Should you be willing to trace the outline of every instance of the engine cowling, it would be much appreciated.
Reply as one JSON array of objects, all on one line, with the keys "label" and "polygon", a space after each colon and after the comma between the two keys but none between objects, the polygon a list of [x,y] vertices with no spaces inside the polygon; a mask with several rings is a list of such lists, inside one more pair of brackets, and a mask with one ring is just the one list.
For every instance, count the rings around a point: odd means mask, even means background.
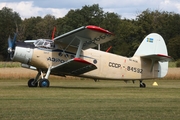
[{"label": "engine cowling", "polygon": [[11,59],[14,61],[20,62],[26,64],[27,64],[31,61],[33,53],[33,48],[28,47],[30,46],[24,45],[22,46],[21,44],[19,47],[18,43],[15,48],[14,53]]}]

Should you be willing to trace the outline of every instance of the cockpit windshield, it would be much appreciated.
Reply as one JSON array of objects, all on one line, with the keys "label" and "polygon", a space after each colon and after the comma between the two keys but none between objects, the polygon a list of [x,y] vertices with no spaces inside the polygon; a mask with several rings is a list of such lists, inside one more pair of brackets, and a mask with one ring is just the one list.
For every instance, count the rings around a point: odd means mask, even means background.
[{"label": "cockpit windshield", "polygon": [[39,39],[35,42],[34,43],[35,47],[45,48],[50,49],[54,48],[54,41],[53,40],[45,39]]}]

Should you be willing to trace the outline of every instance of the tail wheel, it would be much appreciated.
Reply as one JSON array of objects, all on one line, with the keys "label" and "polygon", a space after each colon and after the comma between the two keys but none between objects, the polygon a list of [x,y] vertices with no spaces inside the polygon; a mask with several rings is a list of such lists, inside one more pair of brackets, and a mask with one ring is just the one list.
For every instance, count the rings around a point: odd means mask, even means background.
[{"label": "tail wheel", "polygon": [[146,84],[144,83],[140,83],[140,88],[145,88],[146,86]]},{"label": "tail wheel", "polygon": [[49,87],[50,83],[48,79],[41,79],[39,83],[39,86],[42,87]]},{"label": "tail wheel", "polygon": [[35,79],[30,79],[28,82],[28,87],[37,87],[38,86],[38,82],[35,82]]}]

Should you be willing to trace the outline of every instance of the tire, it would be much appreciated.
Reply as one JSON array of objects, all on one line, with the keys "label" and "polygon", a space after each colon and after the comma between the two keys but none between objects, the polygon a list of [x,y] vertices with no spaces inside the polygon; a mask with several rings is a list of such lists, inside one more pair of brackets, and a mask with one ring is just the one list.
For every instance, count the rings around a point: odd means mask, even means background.
[{"label": "tire", "polygon": [[145,88],[146,86],[146,84],[145,83],[141,83],[140,86],[140,88]]},{"label": "tire", "polygon": [[28,83],[28,87],[37,87],[38,86],[38,82],[34,83],[34,79],[33,78],[29,80]]},{"label": "tire", "polygon": [[45,79],[41,79],[39,83],[39,86],[42,87],[49,87],[50,83],[49,80]]},{"label": "tire", "polygon": [[146,84],[144,82],[143,84],[143,88],[146,88]]}]

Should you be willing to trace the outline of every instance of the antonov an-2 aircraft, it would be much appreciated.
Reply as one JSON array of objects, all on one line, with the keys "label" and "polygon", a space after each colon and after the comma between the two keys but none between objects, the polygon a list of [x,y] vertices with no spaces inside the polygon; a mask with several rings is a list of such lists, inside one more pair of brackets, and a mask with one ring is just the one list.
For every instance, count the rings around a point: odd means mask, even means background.
[{"label": "antonov an-2 aircraft", "polygon": [[47,39],[42,39],[34,40],[33,44],[31,44],[27,41],[23,42],[16,42],[16,33],[13,40],[9,36],[8,43],[8,50],[11,60],[21,62],[23,67],[37,70],[37,76],[36,76],[28,81],[28,87],[37,87],[38,85],[41,87],[49,87],[50,83],[48,79],[51,73],[53,75],[64,76],[76,76],[80,77],[91,78],[95,80],[140,80],[140,87],[146,87],[146,84],[141,81],[145,80],[145,79],[160,78],[164,77],[167,73],[168,69],[168,63],[172,58],[168,55],[166,45],[163,39],[160,35],[156,33],[152,33],[145,37],[133,57],[125,57],[110,53],[98,50],[92,48],[98,45],[109,41],[114,39],[114,34],[104,29],[97,26],[87,25],[76,29],[64,34],[57,37],[53,40]]}]

